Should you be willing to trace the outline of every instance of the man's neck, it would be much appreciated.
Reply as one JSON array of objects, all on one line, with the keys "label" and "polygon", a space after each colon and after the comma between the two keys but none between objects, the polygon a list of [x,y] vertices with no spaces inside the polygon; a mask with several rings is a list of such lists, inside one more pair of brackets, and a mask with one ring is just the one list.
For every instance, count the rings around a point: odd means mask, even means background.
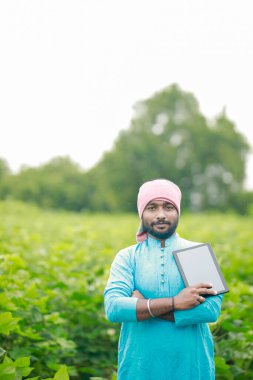
[{"label": "man's neck", "polygon": [[161,239],[156,237],[149,233],[148,232],[148,236],[150,236],[152,238],[157,240],[161,242],[161,247],[164,248],[165,246],[165,240],[167,239]]}]

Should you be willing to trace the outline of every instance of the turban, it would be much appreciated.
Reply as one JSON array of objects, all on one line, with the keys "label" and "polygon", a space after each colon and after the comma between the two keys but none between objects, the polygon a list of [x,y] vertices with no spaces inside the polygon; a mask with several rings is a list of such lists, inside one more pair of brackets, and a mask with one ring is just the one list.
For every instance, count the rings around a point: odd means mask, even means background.
[{"label": "turban", "polygon": [[[140,219],[142,218],[143,212],[148,203],[155,199],[161,199],[171,203],[177,210],[178,214],[180,214],[180,210],[181,192],[178,186],[172,182],[168,180],[164,179],[157,179],[155,180],[149,181],[145,183],[140,187],[137,200],[137,204],[138,212]],[[137,241],[140,242],[147,238],[147,234],[143,228],[142,222],[140,228],[136,235]]]}]

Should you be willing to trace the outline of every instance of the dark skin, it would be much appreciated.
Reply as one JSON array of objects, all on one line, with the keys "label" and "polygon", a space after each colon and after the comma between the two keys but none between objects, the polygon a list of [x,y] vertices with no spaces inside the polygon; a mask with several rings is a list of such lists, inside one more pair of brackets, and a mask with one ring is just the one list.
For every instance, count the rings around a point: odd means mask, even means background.
[{"label": "dark skin", "polygon": [[[146,207],[143,213],[142,220],[143,224],[151,236],[161,241],[161,247],[165,247],[165,240],[173,234],[176,228],[178,220],[178,213],[176,208],[171,203],[161,200],[152,200]],[[212,289],[211,290],[212,284],[206,283],[201,283],[184,289],[174,297],[174,310],[185,310],[193,308],[206,301],[202,295],[215,295],[218,293]],[[167,298],[162,298],[152,299],[150,302],[150,308],[154,316],[170,321],[174,321],[174,314],[172,310],[172,298],[165,297]],[[138,298],[137,305],[137,320],[140,321],[146,320],[151,318],[150,314],[147,307],[147,301],[143,295],[137,289],[132,293],[132,297]]]}]

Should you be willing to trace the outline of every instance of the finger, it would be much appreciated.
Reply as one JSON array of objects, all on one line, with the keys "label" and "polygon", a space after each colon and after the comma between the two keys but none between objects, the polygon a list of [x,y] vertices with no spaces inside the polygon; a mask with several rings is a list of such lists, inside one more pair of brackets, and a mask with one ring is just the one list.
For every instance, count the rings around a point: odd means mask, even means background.
[{"label": "finger", "polygon": [[200,288],[196,289],[197,293],[200,294],[214,295],[218,294],[216,293],[218,292],[213,289],[208,289],[205,287]]},{"label": "finger", "polygon": [[195,288],[212,288],[213,284],[209,283],[200,283],[192,286]]},{"label": "finger", "polygon": [[205,298],[200,296],[197,296],[196,300],[195,301],[195,305],[197,306],[203,303],[204,301],[205,303]]}]

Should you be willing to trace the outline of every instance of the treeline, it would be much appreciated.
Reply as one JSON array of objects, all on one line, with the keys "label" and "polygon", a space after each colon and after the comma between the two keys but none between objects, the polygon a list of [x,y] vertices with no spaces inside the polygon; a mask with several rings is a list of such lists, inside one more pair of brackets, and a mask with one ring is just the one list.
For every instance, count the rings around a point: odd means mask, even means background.
[{"label": "treeline", "polygon": [[155,178],[167,178],[173,180],[181,187],[183,194],[183,208],[198,211],[211,209],[234,210],[242,214],[252,213],[253,209],[253,192],[246,192],[243,187],[246,161],[250,148],[244,136],[236,130],[234,123],[222,112],[211,122],[201,112],[196,98],[190,93],[183,92],[177,85],[172,85],[155,94],[150,98],[139,102],[134,106],[135,113],[129,128],[121,132],[111,151],[104,154],[98,164],[88,171],[82,169],[68,157],[57,157],[45,164],[35,168],[24,168],[17,174],[12,174],[8,167],[8,163],[3,159],[0,160],[0,199],[12,198],[34,203],[47,208],[58,208],[77,211],[85,210],[96,211],[136,211],[136,197],[139,186],[145,181]]}]

